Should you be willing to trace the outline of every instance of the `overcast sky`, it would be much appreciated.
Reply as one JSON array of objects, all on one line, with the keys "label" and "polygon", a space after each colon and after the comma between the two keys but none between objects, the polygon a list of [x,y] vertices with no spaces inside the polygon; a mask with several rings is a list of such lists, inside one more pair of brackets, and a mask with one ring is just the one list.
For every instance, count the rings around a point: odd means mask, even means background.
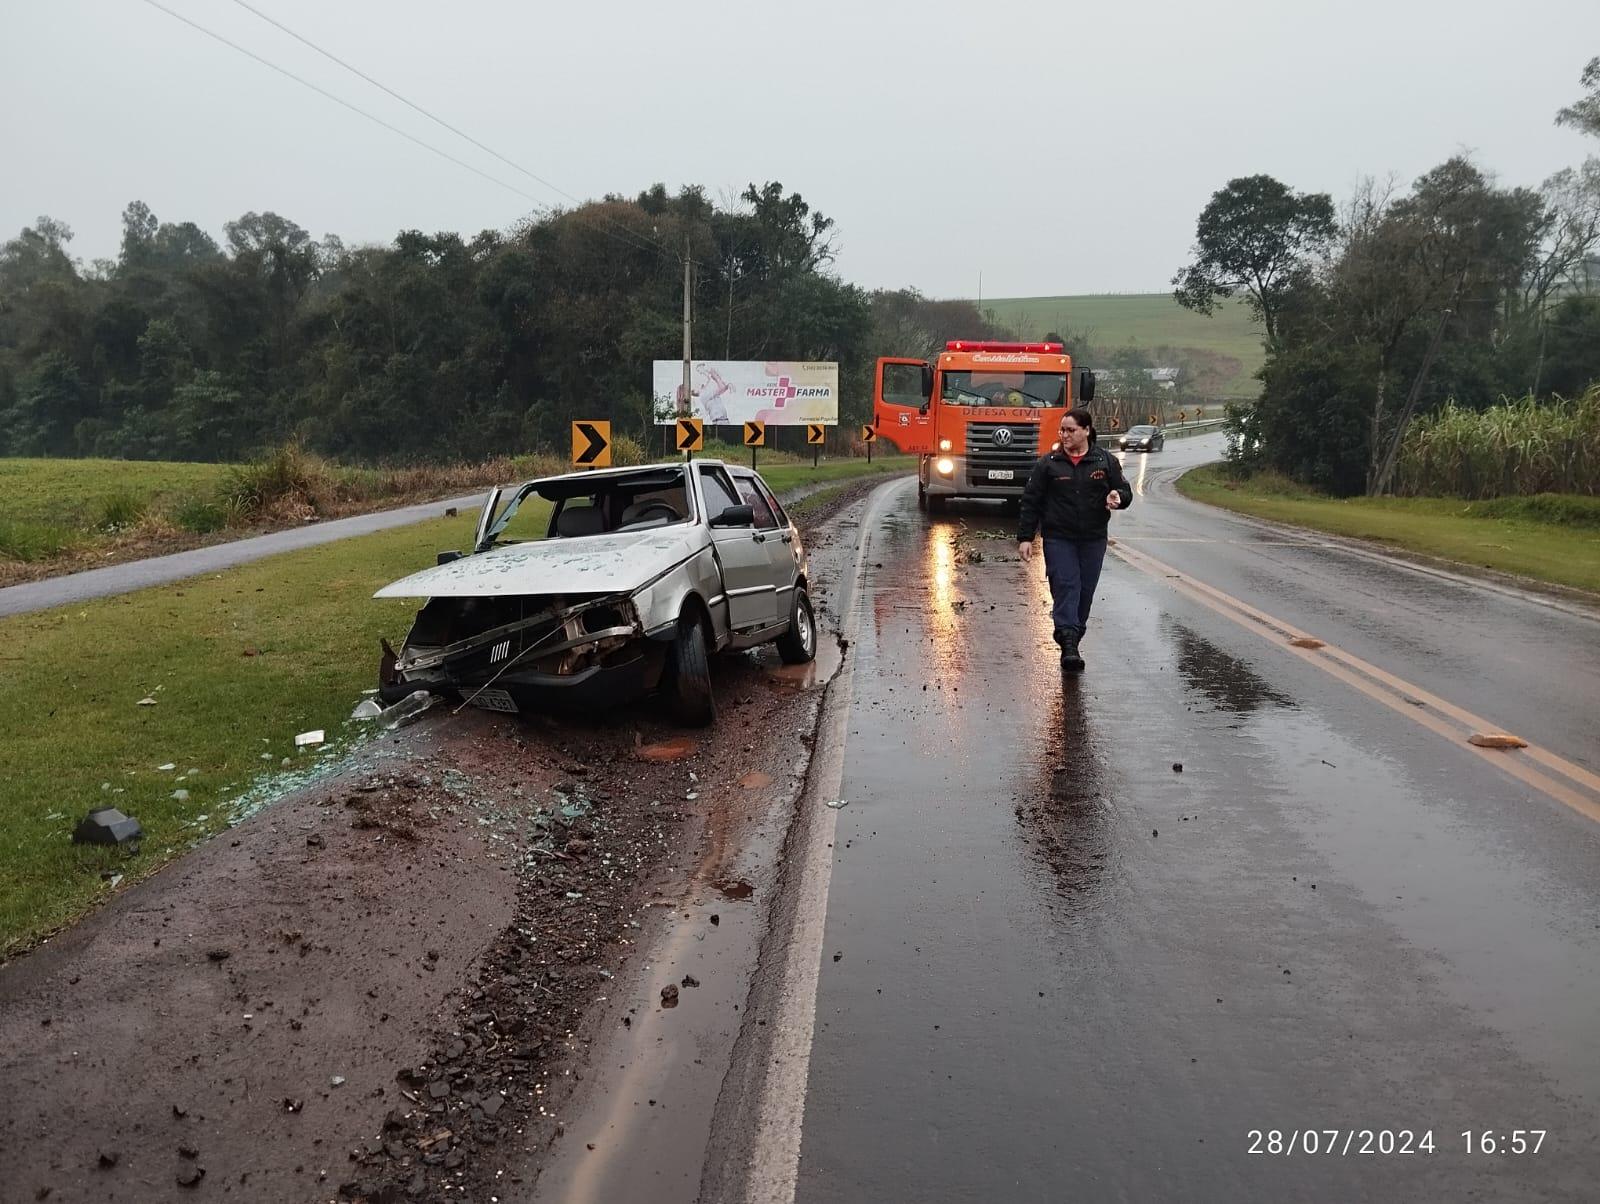
[{"label": "overcast sky", "polygon": [[[1600,50],[1600,4],[1592,0],[1268,0],[937,3],[611,0],[607,3],[469,0],[250,0],[251,4],[577,198],[698,182],[716,197],[753,181],[780,180],[837,221],[838,271],[864,287],[914,286],[935,297],[993,296],[1162,290],[1186,256],[1199,208],[1230,177],[1261,172],[1342,198],[1364,174],[1408,179],[1463,149],[1507,183],[1533,185],[1600,146],[1552,123],[1555,110],[1577,98],[1582,65]],[[534,207],[526,198],[445,161],[137,0],[0,0],[0,237],[48,213],[75,229],[74,252],[86,260],[116,253],[123,205],[138,197],[164,221],[193,220],[220,238],[226,219],[270,208],[320,235],[387,243],[401,228],[465,231],[508,226]],[[547,202],[568,202],[412,112],[229,0],[162,0],[163,4]]]}]

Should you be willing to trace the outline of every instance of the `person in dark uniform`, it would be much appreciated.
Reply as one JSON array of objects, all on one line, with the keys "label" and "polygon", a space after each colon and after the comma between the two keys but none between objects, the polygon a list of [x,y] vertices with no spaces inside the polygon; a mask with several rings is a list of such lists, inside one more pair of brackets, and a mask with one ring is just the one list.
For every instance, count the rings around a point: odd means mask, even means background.
[{"label": "person in dark uniform", "polygon": [[1106,551],[1109,514],[1132,504],[1132,491],[1115,456],[1097,446],[1092,415],[1076,408],[1063,416],[1059,428],[1060,442],[1036,462],[1023,493],[1017,539],[1022,560],[1029,563],[1033,555],[1035,534],[1042,532],[1045,570],[1053,601],[1054,637],[1061,649],[1062,672],[1077,672],[1085,667],[1078,647],[1084,634]]}]

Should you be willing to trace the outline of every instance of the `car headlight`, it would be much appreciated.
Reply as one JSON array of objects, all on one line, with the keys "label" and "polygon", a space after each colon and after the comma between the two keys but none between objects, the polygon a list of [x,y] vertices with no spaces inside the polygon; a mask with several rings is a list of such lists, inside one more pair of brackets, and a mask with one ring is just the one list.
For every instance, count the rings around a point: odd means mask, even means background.
[{"label": "car headlight", "polygon": [[937,460],[935,465],[936,469],[940,475],[948,476],[952,474],[954,470],[954,461],[948,457],[942,457]]},{"label": "car headlight", "polygon": [[940,438],[938,446],[940,451],[945,452],[952,450],[953,444],[949,438]]}]

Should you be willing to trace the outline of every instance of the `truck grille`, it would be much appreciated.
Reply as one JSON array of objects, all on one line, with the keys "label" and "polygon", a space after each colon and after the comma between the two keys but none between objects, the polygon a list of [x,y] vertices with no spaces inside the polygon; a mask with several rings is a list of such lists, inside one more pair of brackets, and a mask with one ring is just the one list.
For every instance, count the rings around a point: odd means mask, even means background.
[{"label": "truck grille", "polygon": [[[991,469],[1009,470],[1014,474],[1009,483],[1021,490],[1038,456],[1038,441],[1039,425],[1035,423],[980,422],[972,421],[967,424],[967,464],[970,484],[1003,487],[1009,482],[991,480],[988,474]],[[994,435],[1002,429],[1009,430],[1012,436],[1008,443],[997,442]]]}]

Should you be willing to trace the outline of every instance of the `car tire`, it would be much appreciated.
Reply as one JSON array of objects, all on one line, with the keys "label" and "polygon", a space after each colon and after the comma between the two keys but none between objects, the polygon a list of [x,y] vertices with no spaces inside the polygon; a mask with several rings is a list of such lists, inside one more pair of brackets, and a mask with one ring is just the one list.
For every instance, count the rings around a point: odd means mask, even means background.
[{"label": "car tire", "polygon": [[685,616],[680,622],[680,632],[670,647],[666,697],[667,710],[675,721],[683,726],[704,727],[715,721],[715,709],[703,626],[691,616]]},{"label": "car tire", "polygon": [[817,643],[817,631],[814,612],[807,593],[801,586],[795,586],[789,626],[775,642],[775,646],[783,663],[792,665],[809,663],[815,659]]}]

